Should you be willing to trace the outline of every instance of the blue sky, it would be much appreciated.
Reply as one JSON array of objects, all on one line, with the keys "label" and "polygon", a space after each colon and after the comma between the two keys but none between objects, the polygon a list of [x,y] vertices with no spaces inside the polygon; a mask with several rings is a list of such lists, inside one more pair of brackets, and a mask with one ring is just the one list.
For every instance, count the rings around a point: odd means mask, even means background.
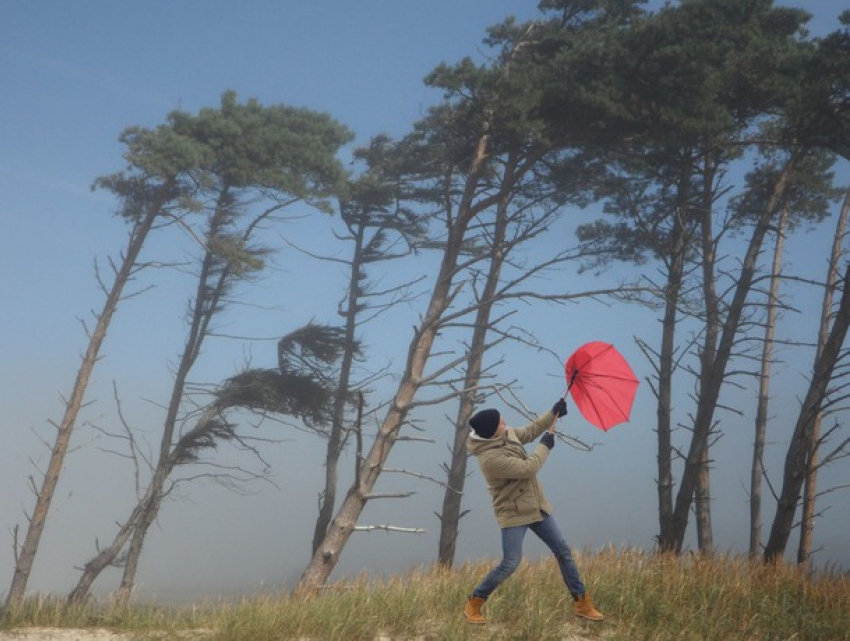
[{"label": "blue sky", "polygon": [[[111,215],[115,204],[105,195],[88,189],[95,177],[121,169],[119,133],[130,125],[157,126],[175,107],[192,112],[216,104],[227,88],[266,104],[283,103],[327,112],[354,131],[360,144],[379,133],[402,134],[440,95],[422,85],[422,77],[441,61],[455,62],[467,54],[480,59],[485,28],[512,14],[522,19],[537,16],[535,2],[524,0],[344,1],[85,1],[77,2],[0,2],[0,203],[3,225],[0,235],[0,408],[0,515],[0,593],[11,579],[10,531],[32,504],[26,479],[48,456],[41,440],[51,440],[49,421],[61,417],[60,395],[69,391],[86,340],[80,323],[102,300],[93,277],[93,260],[103,261],[122,246],[125,230]],[[285,442],[271,448],[276,487],[262,486],[245,498],[208,484],[191,489],[183,501],[168,504],[143,558],[140,576],[145,593],[162,595],[222,593],[291,581],[306,564],[321,475],[321,445],[308,435],[287,433]],[[559,447],[543,476],[567,535],[577,547],[611,544],[649,547],[655,530],[654,461],[651,394],[640,396],[632,423],[602,436],[571,415],[577,435],[605,444],[590,456]],[[152,292],[122,306],[93,381],[85,421],[104,427],[115,423],[111,381],[119,382],[123,401],[137,425],[157,429],[157,408],[170,386],[170,369],[180,349],[186,290],[180,276],[169,276]],[[102,453],[109,446],[85,423],[78,429],[30,588],[63,593],[73,585],[77,566],[93,554],[95,537],[106,540],[132,500],[132,479],[125,461]],[[258,366],[274,366],[269,340],[313,317],[333,321],[341,281],[338,269],[297,261],[287,252],[276,260],[271,277],[246,289],[245,296],[266,313],[239,309],[225,317],[225,326],[257,340],[211,346],[201,370],[213,380],[228,375],[248,359]],[[364,520],[423,526],[432,534],[412,538],[362,534],[347,550],[339,573],[397,570],[434,559],[436,519],[415,522],[438,508],[439,493],[417,486],[423,497],[412,507],[375,507]],[[586,340],[605,339],[620,345],[641,376],[649,374],[630,336],[658,328],[649,313],[612,314],[597,304],[585,303],[561,311],[525,316],[562,356]],[[746,539],[744,480],[751,423],[742,420],[721,443],[728,466],[718,474],[718,506],[729,518],[716,517],[718,545],[734,548]],[[547,354],[513,355],[512,370],[526,382],[528,406],[542,411],[562,392],[560,365]],[[460,554],[473,558],[498,554],[498,537],[480,477],[472,476],[468,492],[473,512],[466,520]],[[412,321],[399,315],[374,332],[371,344],[380,358],[399,367]],[[825,556],[850,566],[838,532],[848,531],[848,501],[838,494],[823,521]],[[817,271],[829,229],[791,243],[789,262]],[[437,439],[424,473],[437,474],[449,428],[446,409],[428,417]],[[292,227],[291,236],[306,243],[331,244],[332,220]],[[831,28],[842,2],[798,2],[814,14],[813,31]],[[279,287],[309,284],[299,306],[284,306]],[[420,463],[423,454],[396,448],[398,465]],[[785,399],[790,404],[802,374],[792,369]]]}]

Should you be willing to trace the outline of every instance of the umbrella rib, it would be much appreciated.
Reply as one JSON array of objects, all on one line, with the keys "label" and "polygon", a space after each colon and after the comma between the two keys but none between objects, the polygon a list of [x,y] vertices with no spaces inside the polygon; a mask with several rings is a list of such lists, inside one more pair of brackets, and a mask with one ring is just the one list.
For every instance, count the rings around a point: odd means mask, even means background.
[{"label": "umbrella rib", "polygon": [[589,404],[593,411],[593,417],[597,423],[598,423],[604,428],[602,429],[607,429],[606,421],[604,421],[597,405],[595,401],[589,394],[585,394],[584,398]]},{"label": "umbrella rib", "polygon": [[568,375],[567,392],[571,390],[577,405],[588,420],[605,430],[629,419],[636,389],[639,385],[639,381],[630,367],[612,344],[599,341],[594,343],[589,343],[578,350],[568,359],[566,366]]},{"label": "umbrella rib", "polygon": [[[590,380],[588,384],[593,386],[594,389],[599,390],[599,394],[596,396],[605,396],[610,401],[607,407],[610,407],[617,411],[623,418],[628,418],[624,410],[620,407],[619,403],[607,389]],[[597,407],[597,403],[588,394],[588,397],[596,410]]]},{"label": "umbrella rib", "polygon": [[[629,415],[620,405],[619,401],[615,399],[611,392],[592,377],[588,378],[586,377],[579,379],[579,388],[584,394],[585,399],[592,409],[596,420],[606,430],[619,422],[628,421]],[[612,418],[619,418],[622,420],[611,423],[607,421],[603,420],[603,413],[600,409],[603,405],[597,402],[596,397],[603,396],[608,399],[608,404],[603,406],[616,416]],[[596,391],[595,395],[589,392],[588,388]],[[634,381],[631,379],[619,379],[624,380]]]}]

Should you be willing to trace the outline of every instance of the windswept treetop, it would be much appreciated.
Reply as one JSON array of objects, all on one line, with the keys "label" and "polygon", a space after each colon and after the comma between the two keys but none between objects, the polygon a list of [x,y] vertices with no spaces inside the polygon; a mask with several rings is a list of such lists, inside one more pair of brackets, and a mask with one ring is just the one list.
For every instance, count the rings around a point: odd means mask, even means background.
[{"label": "windswept treetop", "polygon": [[100,179],[95,185],[113,189],[125,197],[131,193],[130,187],[157,181],[175,181],[184,185],[184,197],[196,189],[219,191],[257,190],[269,197],[290,200],[304,200],[326,212],[332,211],[328,199],[337,194],[346,174],[336,155],[339,149],[353,139],[353,133],[327,114],[284,105],[263,106],[254,98],[241,105],[232,90],[222,95],[220,108],[203,108],[195,115],[177,109],[168,115],[165,123],[152,129],[137,126],[126,129],[120,138],[127,148],[124,156],[129,165],[127,171]]}]

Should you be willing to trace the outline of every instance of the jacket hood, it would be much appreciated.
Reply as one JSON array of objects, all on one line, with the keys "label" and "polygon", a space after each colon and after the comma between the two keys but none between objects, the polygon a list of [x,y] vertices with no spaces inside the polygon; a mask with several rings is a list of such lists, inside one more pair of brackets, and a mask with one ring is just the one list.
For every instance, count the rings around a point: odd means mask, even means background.
[{"label": "jacket hood", "polygon": [[487,439],[480,436],[471,429],[469,431],[469,436],[467,440],[467,449],[469,454],[476,456],[487,450],[500,447],[505,444],[512,430],[509,427],[502,436]]}]

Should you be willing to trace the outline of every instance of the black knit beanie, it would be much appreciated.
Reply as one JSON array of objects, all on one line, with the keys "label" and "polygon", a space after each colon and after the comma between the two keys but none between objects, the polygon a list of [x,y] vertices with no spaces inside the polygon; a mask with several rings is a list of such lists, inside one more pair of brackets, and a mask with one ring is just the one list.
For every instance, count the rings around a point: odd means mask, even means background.
[{"label": "black knit beanie", "polygon": [[491,439],[498,427],[501,419],[500,414],[496,409],[484,409],[472,416],[469,420],[469,424],[479,437]]}]

